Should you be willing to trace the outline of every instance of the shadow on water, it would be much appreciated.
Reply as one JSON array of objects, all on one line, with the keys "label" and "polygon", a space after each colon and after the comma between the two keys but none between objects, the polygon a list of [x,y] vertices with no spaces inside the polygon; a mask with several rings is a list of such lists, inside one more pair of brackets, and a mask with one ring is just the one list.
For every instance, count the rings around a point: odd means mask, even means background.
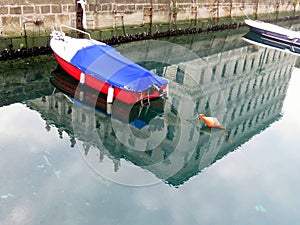
[{"label": "shadow on water", "polygon": [[[70,137],[71,147],[77,145],[91,167],[108,179],[127,185],[140,185],[131,180],[117,178],[117,174],[129,164],[143,169],[163,181],[173,186],[179,186],[246,142],[269,126],[281,117],[282,108],[293,67],[297,59],[286,53],[249,45],[240,39],[242,34],[229,35],[222,33],[221,37],[213,36],[205,39],[190,35],[184,42],[180,36],[172,40],[156,41],[144,41],[118,46],[119,51],[170,81],[170,97],[165,101],[159,99],[143,106],[138,104],[129,106],[116,102],[109,106],[103,97],[97,92],[81,86],[56,67],[53,57],[46,56],[14,64],[6,65],[6,75],[1,77],[1,89],[5,91],[0,102],[1,106],[19,102],[23,102],[32,109],[38,111],[46,122],[47,126],[55,126]],[[194,117],[201,113],[216,116],[225,128],[227,133],[207,128]],[[104,174],[102,165],[108,163],[115,173]],[[49,81],[50,70],[54,72],[51,77],[52,86]],[[148,179],[146,184],[153,184]],[[14,76],[14,80],[6,78]]]}]

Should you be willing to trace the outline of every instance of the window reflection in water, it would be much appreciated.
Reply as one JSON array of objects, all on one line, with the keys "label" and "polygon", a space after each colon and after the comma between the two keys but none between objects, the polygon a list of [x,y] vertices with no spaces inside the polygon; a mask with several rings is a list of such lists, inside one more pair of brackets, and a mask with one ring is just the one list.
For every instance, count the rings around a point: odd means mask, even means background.
[{"label": "window reflection in water", "polygon": [[[166,182],[176,186],[181,184],[233,150],[239,146],[280,118],[283,103],[294,64],[296,59],[286,53],[246,45],[188,61],[182,61],[173,64],[159,63],[148,63],[148,68],[165,77],[185,92],[181,93],[177,91],[158,109],[150,107],[148,111],[139,107],[123,116],[118,114],[115,118],[105,114],[107,106],[103,106],[103,113],[82,107],[76,107],[59,92],[48,96],[26,101],[27,105],[41,113],[47,122],[47,129],[49,129],[49,124],[53,124],[69,134],[72,146],[78,141],[84,142],[85,150],[85,155],[91,154],[89,149],[94,148],[99,150],[100,164],[104,157],[110,159],[116,172],[122,165],[121,159],[129,160],[137,166],[148,169],[152,173]],[[198,120],[192,120],[194,116],[201,113],[217,116],[226,129],[226,135],[222,132],[208,129]],[[122,127],[130,127],[130,133],[122,133],[122,139],[119,139]],[[192,101],[186,103],[185,98],[187,93]],[[80,124],[80,128],[74,131],[74,124]],[[178,145],[186,147],[177,151]],[[155,53],[158,49],[147,48]],[[186,114],[191,115],[188,119],[182,116]],[[164,49],[159,49],[160,55],[164,53]],[[177,167],[168,173],[168,168]],[[190,150],[188,146],[195,146]],[[167,53],[171,49],[165,49]],[[159,143],[154,142],[159,139]]]}]

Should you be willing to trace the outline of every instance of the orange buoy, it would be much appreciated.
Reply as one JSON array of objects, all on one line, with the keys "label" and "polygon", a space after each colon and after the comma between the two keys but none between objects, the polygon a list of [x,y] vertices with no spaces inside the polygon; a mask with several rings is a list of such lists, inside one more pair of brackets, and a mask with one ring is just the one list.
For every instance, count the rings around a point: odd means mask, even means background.
[{"label": "orange buoy", "polygon": [[199,116],[199,120],[203,120],[204,122],[207,126],[207,127],[212,128],[217,128],[222,129],[222,125],[220,123],[217,118],[213,117],[207,117],[203,114],[200,114]]}]

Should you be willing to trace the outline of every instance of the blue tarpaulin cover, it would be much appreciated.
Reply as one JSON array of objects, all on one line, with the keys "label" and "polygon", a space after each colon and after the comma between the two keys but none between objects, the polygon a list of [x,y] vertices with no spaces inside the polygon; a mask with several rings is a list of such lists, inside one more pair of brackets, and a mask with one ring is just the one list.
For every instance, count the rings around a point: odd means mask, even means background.
[{"label": "blue tarpaulin cover", "polygon": [[144,91],[151,87],[154,84],[161,86],[165,85],[169,82],[167,80],[159,76],[144,68],[120,54],[116,49],[110,46],[106,45],[94,45],[78,50],[76,54],[72,58],[70,63],[82,70],[84,73],[88,73],[96,78],[101,80],[114,86],[119,88],[136,92]]}]

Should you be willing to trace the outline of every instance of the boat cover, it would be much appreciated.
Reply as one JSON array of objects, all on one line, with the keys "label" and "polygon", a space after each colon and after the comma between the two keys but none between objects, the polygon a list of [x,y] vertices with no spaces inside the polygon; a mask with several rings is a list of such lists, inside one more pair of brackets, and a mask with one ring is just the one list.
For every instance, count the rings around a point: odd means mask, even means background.
[{"label": "boat cover", "polygon": [[169,82],[163,78],[140,66],[134,62],[125,57],[121,54],[114,48],[110,46],[106,45],[92,45],[79,50],[77,52],[73,57],[70,62],[70,63],[79,68],[85,73],[92,75],[97,78],[116,87],[136,92],[144,91],[151,87],[154,83],[159,86],[164,86]]}]

